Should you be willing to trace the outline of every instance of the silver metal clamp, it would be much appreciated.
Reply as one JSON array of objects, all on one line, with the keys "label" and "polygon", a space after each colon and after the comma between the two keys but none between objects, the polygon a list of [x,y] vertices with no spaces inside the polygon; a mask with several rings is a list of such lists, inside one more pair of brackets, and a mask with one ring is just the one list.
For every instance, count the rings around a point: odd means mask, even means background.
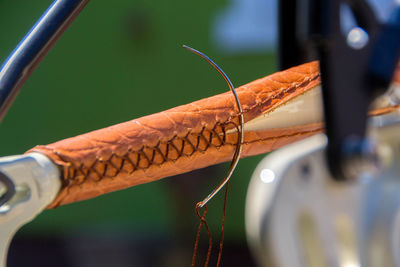
[{"label": "silver metal clamp", "polygon": [[56,166],[44,155],[37,153],[30,153],[25,155],[5,157],[0,158],[0,200],[2,204],[0,207],[0,266],[5,266],[9,245],[12,238],[19,228],[37,216],[45,207],[51,203],[57,194],[61,186],[60,173]]}]

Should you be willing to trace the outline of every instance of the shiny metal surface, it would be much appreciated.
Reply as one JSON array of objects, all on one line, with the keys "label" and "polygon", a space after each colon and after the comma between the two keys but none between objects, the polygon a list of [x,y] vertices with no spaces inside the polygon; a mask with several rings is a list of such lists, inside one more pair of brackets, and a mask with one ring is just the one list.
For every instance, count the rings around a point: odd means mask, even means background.
[{"label": "shiny metal surface", "polygon": [[0,119],[2,119],[22,86],[36,67],[70,24],[83,8],[87,4],[88,0],[55,0],[15,49],[9,56],[0,69]]},{"label": "shiny metal surface", "polygon": [[325,162],[326,136],[322,135],[315,136],[283,148],[268,155],[258,166],[253,175],[248,191],[246,205],[246,229],[249,243],[260,266],[298,267],[313,266],[327,267],[336,266],[346,267],[369,266],[400,266],[400,137],[399,114],[391,114],[374,119],[371,123],[370,136],[378,145],[377,149],[384,164],[378,173],[365,172],[352,181],[336,181],[331,177]]},{"label": "shiny metal surface", "polygon": [[37,153],[29,153],[29,154],[18,156],[13,156],[0,158],[0,171],[10,179],[14,185],[15,193],[12,198],[0,207],[0,266],[5,266],[7,255],[9,245],[13,236],[19,228],[37,216],[46,206],[50,204],[57,194],[61,186],[60,173],[56,166],[44,155]]}]

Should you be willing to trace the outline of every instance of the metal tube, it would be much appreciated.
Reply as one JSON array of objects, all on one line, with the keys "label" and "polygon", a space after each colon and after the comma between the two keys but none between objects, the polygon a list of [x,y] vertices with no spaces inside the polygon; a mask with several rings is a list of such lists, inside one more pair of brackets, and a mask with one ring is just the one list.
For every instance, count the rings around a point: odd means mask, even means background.
[{"label": "metal tube", "polygon": [[3,117],[24,83],[43,58],[70,24],[85,6],[89,0],[55,0],[18,45],[1,67],[0,76],[0,121]]}]

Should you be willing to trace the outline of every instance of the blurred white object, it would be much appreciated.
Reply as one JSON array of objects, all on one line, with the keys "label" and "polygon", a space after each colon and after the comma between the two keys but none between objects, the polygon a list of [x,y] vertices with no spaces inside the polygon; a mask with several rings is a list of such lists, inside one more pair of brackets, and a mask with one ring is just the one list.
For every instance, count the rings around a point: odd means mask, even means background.
[{"label": "blurred white object", "polygon": [[214,41],[219,49],[228,53],[256,51],[265,51],[273,49],[276,45],[277,35],[277,0],[230,0],[226,8],[218,13],[214,22],[212,31]]},{"label": "blurred white object", "polygon": [[[260,52],[270,51],[276,48],[278,35],[277,12],[277,0],[229,0],[225,9],[218,12],[212,26],[212,36],[217,48],[226,53],[237,53]],[[378,17],[383,21],[387,20],[395,4],[400,5],[400,0],[368,0]],[[346,33],[356,26],[353,18],[348,8],[342,11],[344,17],[343,22]]]},{"label": "blurred white object", "polygon": [[385,161],[385,166],[376,177],[370,173],[365,173],[354,180],[345,182],[338,182],[333,179],[328,171],[325,161],[325,153],[326,139],[325,135],[317,135],[296,143],[289,145],[266,156],[260,163],[253,174],[248,190],[246,204],[246,229],[250,247],[260,266],[291,267],[351,267],[400,266],[400,139],[400,114],[398,111],[387,115],[376,117],[372,120],[370,136],[377,141],[380,154]]}]

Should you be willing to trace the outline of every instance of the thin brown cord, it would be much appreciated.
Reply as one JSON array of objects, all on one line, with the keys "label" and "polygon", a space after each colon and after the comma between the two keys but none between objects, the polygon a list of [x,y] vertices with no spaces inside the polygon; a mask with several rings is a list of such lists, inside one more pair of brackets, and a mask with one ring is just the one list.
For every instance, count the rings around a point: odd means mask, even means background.
[{"label": "thin brown cord", "polygon": [[[201,215],[199,210],[200,208],[200,202],[196,204],[196,214],[200,220],[200,222],[196,236],[192,258],[192,262],[191,267],[194,267],[196,259],[201,231],[203,224],[205,225],[208,235],[209,241],[209,245],[207,253],[206,260],[204,266],[207,267],[210,260],[211,253],[212,247],[212,236],[208,224],[205,219],[207,212],[207,205],[203,205],[204,209],[203,215]],[[225,191],[224,202],[222,222],[221,229],[221,236],[219,245],[219,249],[217,261],[217,267],[219,267],[222,258],[222,254],[224,238],[224,230],[226,215],[227,204],[227,200],[229,188],[229,181],[226,185]]]},{"label": "thin brown cord", "polygon": [[219,250],[218,254],[217,265],[215,266],[219,267],[221,262],[223,246],[224,238],[224,229],[226,216],[227,202],[228,193],[229,185],[229,180],[226,184],[224,200],[223,215],[222,219],[221,232],[221,236],[219,246]]},{"label": "thin brown cord", "polygon": [[196,204],[196,214],[200,220],[200,222],[196,236],[196,238],[193,252],[192,261],[191,267],[194,267],[196,259],[200,235],[203,224],[205,225],[207,232],[209,240],[209,244],[207,252],[206,260],[204,266],[207,267],[210,259],[212,247],[212,237],[208,224],[205,219],[205,217],[207,213],[207,205],[203,205],[204,210],[203,215],[201,215],[199,209],[200,209],[200,205],[201,203],[200,202]]}]

